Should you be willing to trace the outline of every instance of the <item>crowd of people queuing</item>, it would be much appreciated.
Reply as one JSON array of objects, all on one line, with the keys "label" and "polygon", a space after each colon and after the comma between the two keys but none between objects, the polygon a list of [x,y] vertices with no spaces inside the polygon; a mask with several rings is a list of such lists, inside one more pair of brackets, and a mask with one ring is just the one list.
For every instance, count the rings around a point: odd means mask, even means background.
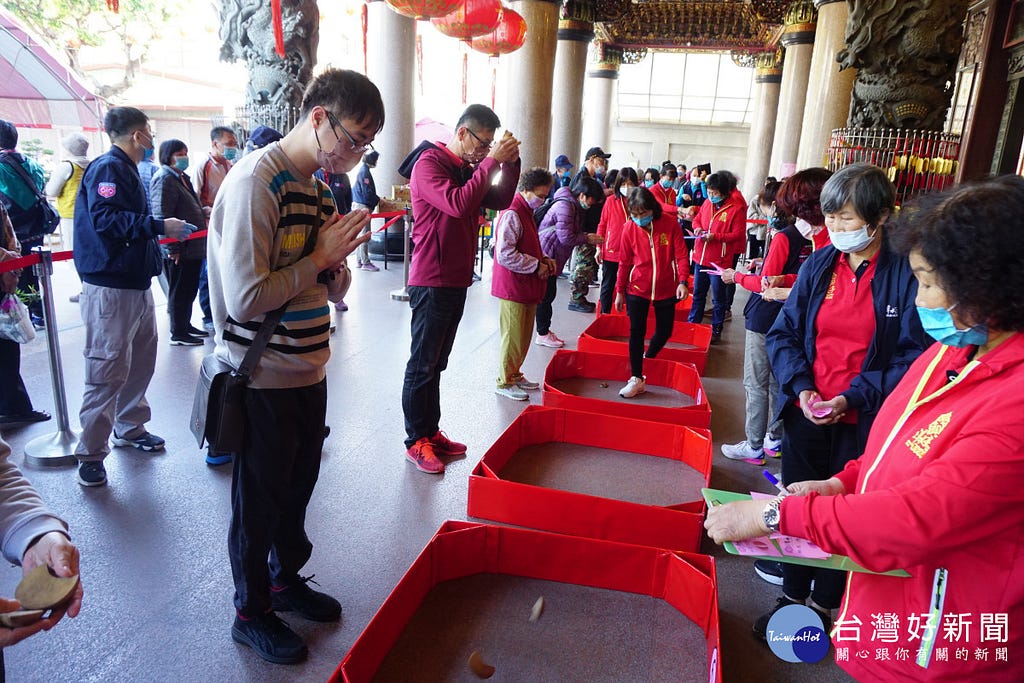
[{"label": "crowd of people queuing", "polygon": [[[804,169],[780,181],[770,177],[748,202],[733,173],[708,165],[609,169],[610,153],[592,146],[576,167],[566,155],[556,157],[553,170],[521,167],[518,142],[489,107],[471,104],[459,118],[450,141],[425,141],[401,163],[410,177],[415,247],[409,269],[411,345],[402,388],[406,458],[421,472],[439,474],[468,448],[442,431],[440,387],[472,284],[481,212],[497,209],[491,293],[499,300],[498,396],[524,402],[540,386],[521,372],[530,345],[564,347],[551,327],[558,280],[569,265],[570,312],[628,315],[630,372],[619,396],[634,400],[645,392],[644,359],[656,357],[672,335],[677,305],[692,295],[689,323],[710,319],[712,344],[720,344],[738,286],[746,290],[744,351],[745,441],[721,446],[724,457],[758,466],[781,456],[783,496],[711,508],[705,525],[714,541],[739,540],[781,531],[801,536],[877,571],[908,569],[910,580],[758,560],[756,573],[783,588],[775,606],[752,625],[763,640],[772,614],[792,604],[816,609],[826,627],[850,614],[897,608],[926,613],[935,572],[950,572],[946,609],[1000,612],[1024,618],[1020,571],[1012,560],[1019,547],[1022,418],[1005,398],[1024,385],[1019,289],[1024,180],[1004,178],[961,187],[898,215],[893,187],[884,171],[868,164]],[[374,271],[367,248],[370,214],[380,201],[371,175],[380,157],[371,144],[384,125],[385,107],[373,82],[352,71],[327,69],[305,91],[298,124],[284,135],[265,126],[251,132],[242,153],[232,128],[213,127],[208,157],[192,168],[186,143],[172,138],[157,145],[147,115],[132,107],[112,107],[104,120],[112,148],[91,161],[82,135],[65,139],[66,158],[46,184],[40,167],[18,152],[15,127],[0,121],[1,262],[42,241],[30,208],[41,191],[56,199],[63,231],[73,243],[86,341],[78,481],[88,488],[107,484],[103,461],[112,445],[151,452],[163,449],[165,440],[145,428],[152,414],[145,395],[156,363],[157,329],[150,283],[161,271],[167,278],[171,345],[198,346],[213,333],[215,356],[237,369],[267,315],[284,311],[246,393],[245,442],[241,453],[208,453],[211,466],[234,462],[228,553],[235,586],[232,637],[272,663],[292,663],[306,657],[306,644],[276,613],[289,610],[314,621],[340,620],[341,604],[299,575],[314,549],[304,529],[305,512],[318,478],[326,417],[331,302],[341,311],[351,278],[346,257],[355,251],[359,270]],[[21,535],[4,533],[4,555],[27,570],[46,562],[59,575],[77,575],[78,554],[63,523],[36,498],[0,443],[0,526],[17,523]],[[0,339],[0,425],[50,419],[32,406],[20,377],[18,343]],[[81,609],[81,585],[69,606],[34,626],[0,633],[0,645],[10,644]],[[871,681],[904,676],[899,664],[846,661],[852,674]],[[17,271],[3,274],[4,293],[33,284]],[[203,314],[202,328],[191,325],[196,297]],[[587,300],[601,267],[598,303]],[[206,239],[186,239],[201,228],[210,230]],[[362,162],[354,187],[346,175]],[[984,567],[985,583],[967,578]]]}]

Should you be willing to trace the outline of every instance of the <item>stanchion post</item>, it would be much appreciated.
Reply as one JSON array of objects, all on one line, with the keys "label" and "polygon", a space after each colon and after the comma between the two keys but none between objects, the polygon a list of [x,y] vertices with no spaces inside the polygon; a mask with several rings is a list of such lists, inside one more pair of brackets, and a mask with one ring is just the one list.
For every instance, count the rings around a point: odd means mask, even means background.
[{"label": "stanchion post", "polygon": [[52,386],[58,431],[54,433],[38,437],[28,442],[25,447],[26,461],[38,466],[62,466],[76,464],[76,459],[74,455],[79,436],[70,428],[56,320],[51,276],[53,272],[52,252],[48,248],[36,247],[31,251],[39,256],[41,262],[34,267],[39,278],[43,305]]},{"label": "stanchion post", "polygon": [[[404,226],[404,272],[403,287],[392,291],[390,295],[392,300],[399,301],[410,301],[410,296],[408,290],[410,259],[410,244],[413,221],[412,210],[410,206],[405,209]],[[386,230],[385,232],[385,244],[386,242]]]}]

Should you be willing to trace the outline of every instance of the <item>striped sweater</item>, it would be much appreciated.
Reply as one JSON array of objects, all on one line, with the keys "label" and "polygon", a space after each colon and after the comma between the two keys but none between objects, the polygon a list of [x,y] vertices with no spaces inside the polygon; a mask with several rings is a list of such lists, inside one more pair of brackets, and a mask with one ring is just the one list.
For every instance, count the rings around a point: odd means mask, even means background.
[{"label": "striped sweater", "polygon": [[310,257],[300,258],[306,238],[313,225],[319,198],[323,221],[336,211],[328,186],[312,177],[301,175],[276,143],[247,155],[233,166],[217,195],[210,218],[207,248],[210,296],[216,334],[216,355],[237,369],[257,332],[265,314],[291,301],[259,362],[250,385],[256,388],[292,388],[312,385],[323,379],[329,354],[330,300],[337,301],[344,295],[342,277],[328,285],[317,283],[318,269]]}]

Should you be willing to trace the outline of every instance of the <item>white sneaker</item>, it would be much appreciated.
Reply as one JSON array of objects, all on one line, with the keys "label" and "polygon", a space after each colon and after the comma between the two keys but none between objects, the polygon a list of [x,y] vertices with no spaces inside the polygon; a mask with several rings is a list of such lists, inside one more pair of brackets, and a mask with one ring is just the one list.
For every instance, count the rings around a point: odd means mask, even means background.
[{"label": "white sneaker", "polygon": [[523,377],[514,383],[517,387],[523,390],[529,391],[533,391],[540,388],[540,383],[531,381],[524,377]]},{"label": "white sneaker", "polygon": [[746,440],[736,444],[723,444],[721,448],[723,455],[727,458],[735,460],[741,460],[749,462],[757,461],[763,465],[764,453],[763,448],[753,449]]},{"label": "white sneaker", "polygon": [[646,387],[645,378],[641,377],[633,376],[624,387],[620,390],[619,395],[624,398],[632,398],[646,392]]},{"label": "white sneaker", "polygon": [[553,348],[560,348],[564,346],[564,341],[559,338],[553,333],[549,331],[549,333],[543,336],[538,334],[535,340],[535,344],[542,346]]},{"label": "white sneaker", "polygon": [[763,449],[766,455],[772,457],[777,457],[781,448],[782,438],[776,439],[766,435],[763,445]]},{"label": "white sneaker", "polygon": [[528,400],[529,396],[524,390],[515,385],[513,385],[506,387],[495,387],[495,393],[513,400],[522,401]]}]

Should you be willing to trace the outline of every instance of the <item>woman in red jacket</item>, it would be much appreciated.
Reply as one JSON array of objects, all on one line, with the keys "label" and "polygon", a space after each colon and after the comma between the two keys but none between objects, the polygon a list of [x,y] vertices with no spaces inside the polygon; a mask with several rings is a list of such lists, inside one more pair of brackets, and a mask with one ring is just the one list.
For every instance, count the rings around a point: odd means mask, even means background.
[{"label": "woman in red jacket", "polygon": [[785,534],[809,539],[828,552],[846,555],[873,572],[905,569],[909,578],[851,572],[833,637],[838,665],[860,681],[1020,681],[1020,666],[1012,657],[1024,649],[1024,533],[1024,413],[1016,400],[1024,391],[1024,273],[1020,255],[1024,246],[1024,178],[1008,176],[925,197],[917,210],[904,209],[904,223],[892,231],[894,245],[906,253],[919,284],[915,304],[925,330],[938,341],[920,356],[888,397],[874,421],[864,453],[830,479],[790,483],[790,495],[769,501],[748,501],[710,508],[705,526],[715,542],[758,537],[776,528]]},{"label": "woman in red jacket", "polygon": [[630,320],[629,352],[632,375],[627,384],[619,393],[623,398],[632,398],[646,391],[643,374],[644,343],[649,309],[653,306],[655,313],[655,329],[645,357],[654,358],[672,334],[675,304],[688,296],[687,281],[689,273],[688,251],[682,233],[674,216],[663,213],[661,205],[647,188],[637,188],[630,193],[628,201],[630,220],[622,228],[619,262],[622,275],[616,285],[615,308],[620,311],[625,307]]},{"label": "woman in red jacket", "polygon": [[612,308],[619,264],[619,252],[622,227],[629,219],[627,204],[627,198],[630,191],[640,185],[635,168],[625,167],[618,172],[613,187],[613,194],[605,200],[597,232],[605,240],[604,245],[597,245],[596,260],[602,267],[600,294],[600,306],[602,315],[610,313]]},{"label": "woman in red jacket", "polygon": [[722,328],[729,305],[729,292],[720,275],[713,273],[735,266],[737,256],[742,253],[746,245],[746,201],[736,189],[735,175],[727,172],[717,172],[707,177],[706,184],[709,201],[703,203],[693,221],[693,229],[697,238],[693,247],[695,267],[694,296],[688,320],[692,323],[700,323],[703,317],[707,294],[710,287],[714,309],[712,317],[712,344],[720,340]]}]

